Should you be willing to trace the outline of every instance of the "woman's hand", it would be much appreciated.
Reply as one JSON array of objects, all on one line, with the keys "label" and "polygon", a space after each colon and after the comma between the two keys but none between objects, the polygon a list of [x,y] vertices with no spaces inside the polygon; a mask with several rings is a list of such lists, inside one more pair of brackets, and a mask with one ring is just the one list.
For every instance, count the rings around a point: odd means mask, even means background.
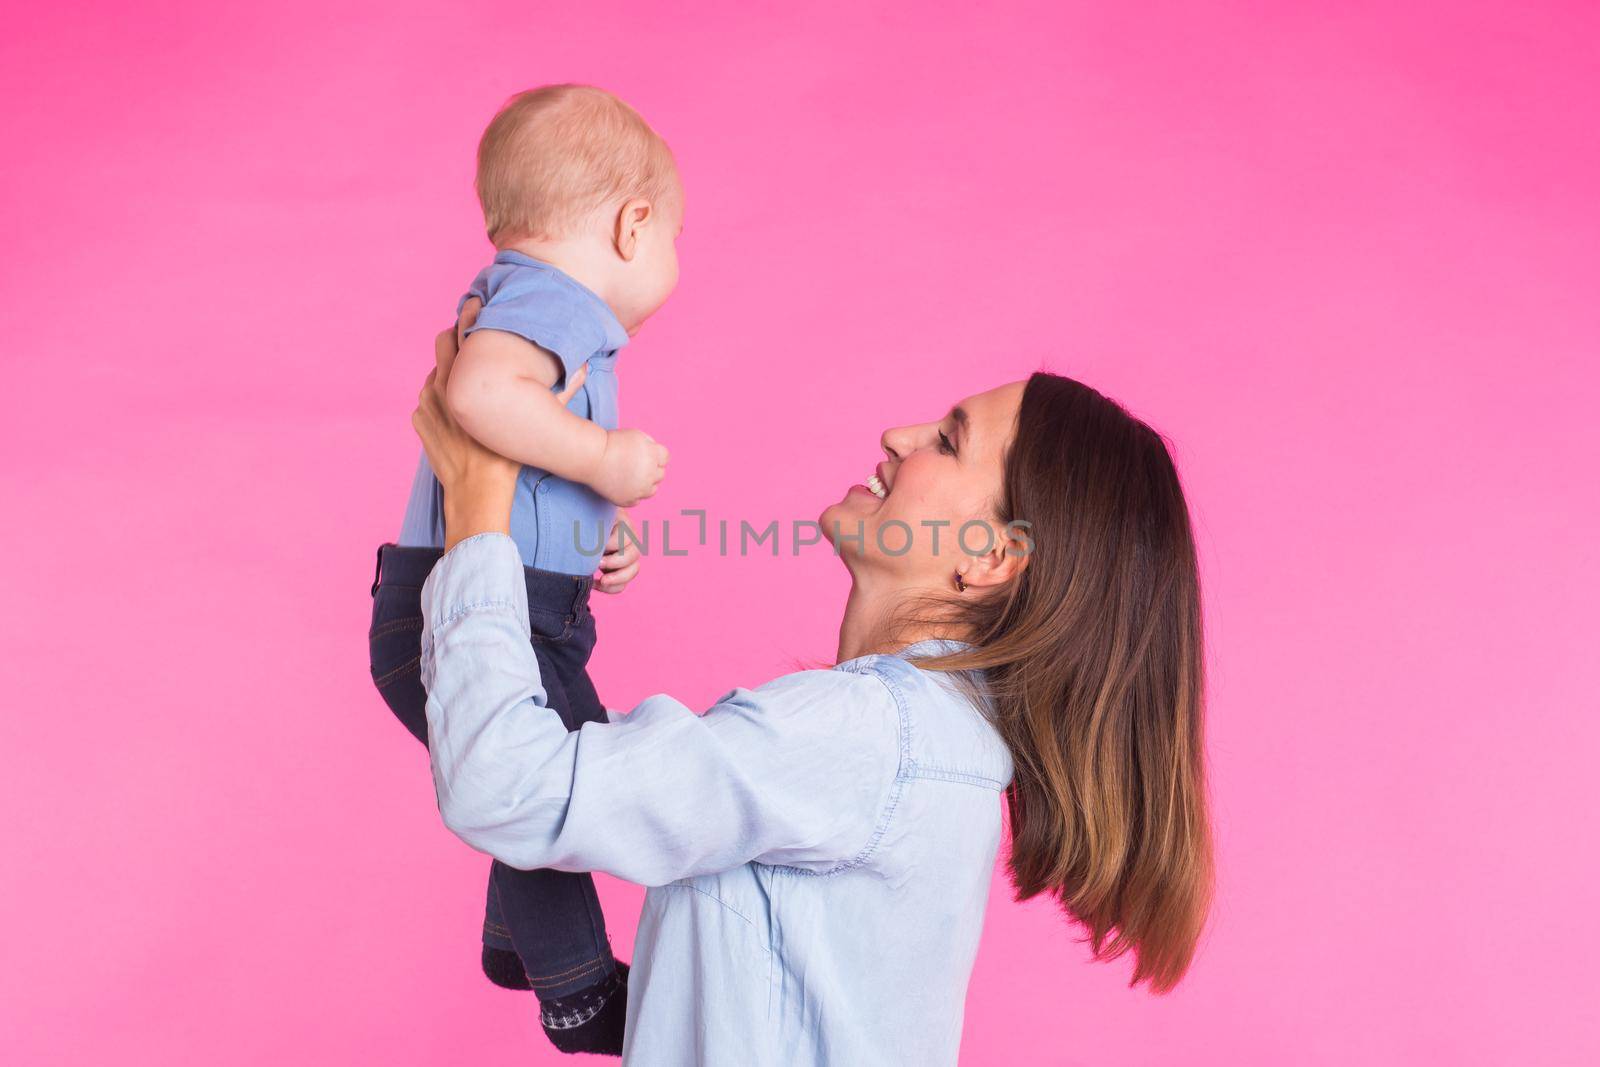
[{"label": "woman's hand", "polygon": [[[462,334],[476,318],[481,304],[474,299],[465,304],[458,324],[438,334],[435,341],[435,368],[428,373],[411,420],[444,492],[446,552],[462,539],[486,532],[508,533],[511,507],[519,465],[487,449],[460,429],[445,406],[445,389]],[[584,367],[569,380],[559,396],[564,404],[581,386],[587,374]]]}]

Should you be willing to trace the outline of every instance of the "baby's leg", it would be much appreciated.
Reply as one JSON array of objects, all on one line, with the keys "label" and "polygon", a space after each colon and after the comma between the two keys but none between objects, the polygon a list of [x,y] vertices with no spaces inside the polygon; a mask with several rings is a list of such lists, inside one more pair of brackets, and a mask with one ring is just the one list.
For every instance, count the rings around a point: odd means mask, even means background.
[{"label": "baby's leg", "polygon": [[385,545],[379,549],[377,572],[372,589],[373,606],[369,635],[369,654],[372,680],[391,711],[414,737],[426,745],[425,692],[420,680],[420,655],[423,618],[420,604],[422,584],[442,553],[436,550]]},{"label": "baby's leg", "polygon": [[[626,966],[613,958],[592,876],[546,870],[523,871],[496,863],[493,876],[508,930],[541,1004],[541,1020],[552,1042],[561,1050],[620,1053],[626,1002]],[[585,670],[594,645],[594,620],[587,607],[588,579],[526,569],[533,645],[550,708],[558,713],[569,730],[606,717]]]},{"label": "baby's leg", "polygon": [[[369,653],[372,679],[388,707],[413,736],[426,745],[425,690],[420,681],[420,645],[422,629],[421,587],[442,553],[438,550],[387,545],[379,549],[378,570],[372,590],[373,610],[369,634]],[[520,990],[530,989],[503,917],[491,874],[488,887],[481,962],[485,975],[498,986]]]},{"label": "baby's leg", "polygon": [[[507,930],[526,971],[529,983],[542,1002],[566,997],[611,976],[616,969],[606,933],[604,919],[591,875],[542,869],[521,870],[496,862],[492,873]],[[546,643],[536,633],[534,643],[549,706],[568,718],[569,697],[559,673],[554,670]]]}]

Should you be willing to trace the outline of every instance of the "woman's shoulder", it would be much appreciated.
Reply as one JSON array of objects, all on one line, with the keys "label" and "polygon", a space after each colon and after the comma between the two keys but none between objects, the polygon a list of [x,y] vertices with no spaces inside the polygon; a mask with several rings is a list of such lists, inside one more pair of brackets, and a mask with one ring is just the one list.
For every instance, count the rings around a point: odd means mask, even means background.
[{"label": "woman's shoulder", "polygon": [[[816,733],[844,725],[866,726],[872,723],[892,723],[896,714],[896,702],[888,689],[868,674],[825,669],[795,670],[756,686],[733,686],[698,717],[713,726],[749,723],[776,734],[795,732]],[[648,697],[630,712],[608,709],[608,718],[623,723],[642,723],[660,718],[694,714],[693,710],[663,693]]]},{"label": "woman's shoulder", "polygon": [[835,670],[874,679],[889,693],[902,719],[903,774],[912,777],[941,778],[1000,789],[1010,782],[1014,769],[1009,750],[994,725],[981,673],[958,674],[922,668],[915,661],[952,650],[950,642],[923,642],[893,654],[871,655],[840,664]]},{"label": "woman's shoulder", "polygon": [[919,659],[948,653],[963,647],[954,642],[930,640],[916,643],[892,653],[871,654],[838,663],[830,672],[839,675],[876,679],[898,704],[917,703],[955,704],[965,710],[975,710],[984,702],[981,677],[973,675],[965,676],[925,669],[918,664]]},{"label": "woman's shoulder", "polygon": [[731,690],[718,700],[715,708],[744,709],[775,721],[801,720],[820,716],[827,719],[871,721],[891,717],[896,711],[895,699],[885,686],[868,674],[836,668],[802,669],[780,676],[753,688],[739,687]]}]

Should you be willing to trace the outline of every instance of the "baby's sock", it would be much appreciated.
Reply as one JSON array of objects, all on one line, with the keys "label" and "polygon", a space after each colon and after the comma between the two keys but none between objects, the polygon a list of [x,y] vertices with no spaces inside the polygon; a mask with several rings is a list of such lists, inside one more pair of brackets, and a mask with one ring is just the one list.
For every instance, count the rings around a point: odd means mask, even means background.
[{"label": "baby's sock", "polygon": [[493,948],[485,944],[482,949],[481,964],[484,974],[494,984],[503,988],[527,992],[531,987],[519,956],[512,950]]},{"label": "baby's sock", "polygon": [[558,1050],[568,1053],[588,1053],[621,1056],[624,1035],[629,964],[618,961],[616,972],[590,988],[562,997],[541,1001],[541,1022],[548,1037]]}]

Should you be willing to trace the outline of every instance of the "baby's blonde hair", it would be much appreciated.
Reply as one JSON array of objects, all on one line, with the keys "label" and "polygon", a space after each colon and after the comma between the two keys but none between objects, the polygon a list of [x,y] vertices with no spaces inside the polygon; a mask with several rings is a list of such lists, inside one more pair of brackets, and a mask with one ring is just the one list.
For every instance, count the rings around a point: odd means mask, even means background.
[{"label": "baby's blonde hair", "polygon": [[605,205],[638,196],[658,204],[677,187],[676,166],[668,146],[630,106],[608,92],[590,86],[563,84],[540,87],[514,96],[500,110],[484,132],[478,147],[476,186],[490,240],[498,246],[523,238],[556,239],[569,236],[590,214]]}]

